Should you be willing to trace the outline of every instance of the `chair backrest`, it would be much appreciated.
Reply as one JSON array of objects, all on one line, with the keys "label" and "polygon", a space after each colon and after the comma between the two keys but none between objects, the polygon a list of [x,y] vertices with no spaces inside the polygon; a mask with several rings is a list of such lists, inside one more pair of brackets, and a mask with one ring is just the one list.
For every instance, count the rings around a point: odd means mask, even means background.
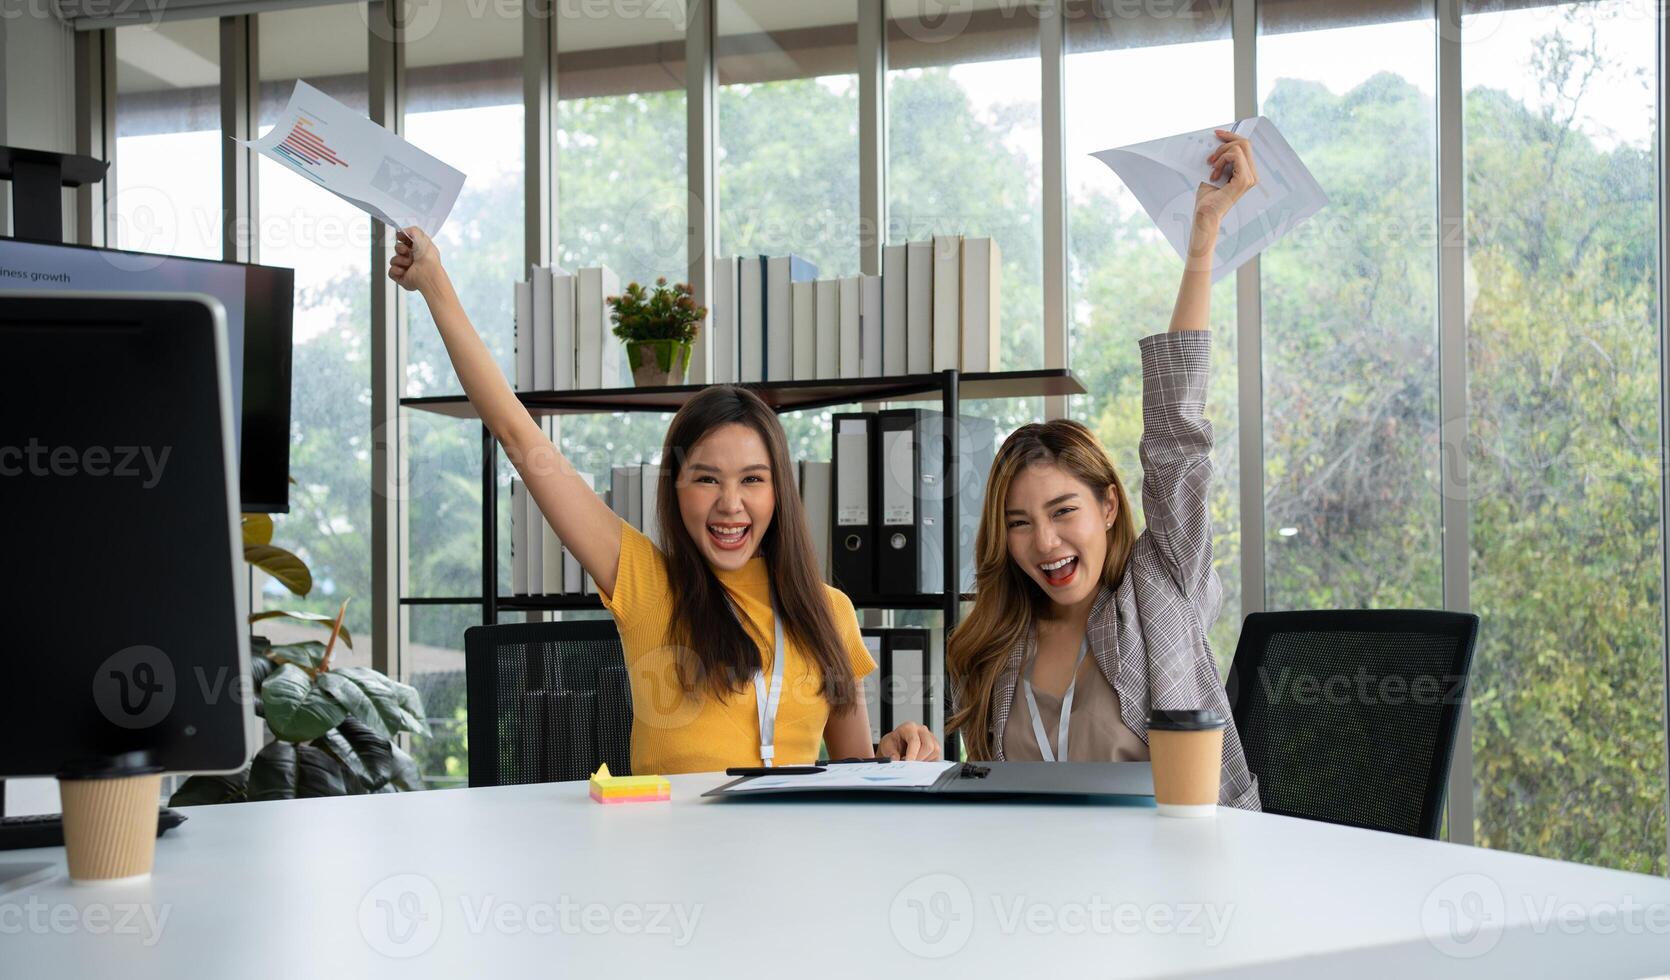
[{"label": "chair backrest", "polygon": [[470,628],[465,633],[470,786],[474,787],[585,779],[603,762],[616,774],[630,774],[630,736],[633,714],[629,682],[617,629],[612,619],[489,625]]},{"label": "chair backrest", "polygon": [[1419,610],[1339,610],[1256,613],[1246,616],[1227,685],[1235,723],[1251,771],[1259,778],[1261,803],[1268,812],[1436,839],[1441,825],[1447,780],[1478,627],[1477,615]]}]

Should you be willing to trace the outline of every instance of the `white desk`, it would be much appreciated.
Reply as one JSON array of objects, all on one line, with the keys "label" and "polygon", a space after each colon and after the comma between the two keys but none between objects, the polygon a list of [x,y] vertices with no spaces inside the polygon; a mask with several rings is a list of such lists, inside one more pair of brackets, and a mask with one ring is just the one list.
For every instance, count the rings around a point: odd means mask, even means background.
[{"label": "white desk", "polygon": [[[1558,976],[1633,977],[1670,971],[1670,882],[1661,879],[1270,816],[1224,811],[1213,821],[1162,820],[1150,809],[1031,804],[715,802],[697,799],[722,776],[674,776],[672,803],[599,806],[578,783],[191,808],[189,822],[159,841],[155,874],[146,884],[74,887],[61,877],[0,896],[0,975],[7,978],[468,977],[746,977],[781,971],[793,977],[1063,976],[1072,978],[1230,973],[1274,977]],[[0,853],[0,862],[62,858],[61,850]]]}]

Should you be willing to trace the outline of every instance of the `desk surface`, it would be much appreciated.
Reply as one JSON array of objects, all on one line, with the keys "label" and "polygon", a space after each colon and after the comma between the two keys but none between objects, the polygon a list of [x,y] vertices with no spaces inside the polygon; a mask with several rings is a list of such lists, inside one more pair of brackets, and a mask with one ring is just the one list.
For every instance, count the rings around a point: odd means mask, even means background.
[{"label": "desk surface", "polygon": [[[674,776],[672,803],[601,806],[577,783],[191,808],[189,822],[159,841],[155,873],[146,883],[72,886],[63,876],[0,896],[0,972],[9,977],[321,977],[624,976],[737,977],[787,965],[795,976],[1072,976],[1247,975],[1291,978],[1447,975],[1633,977],[1670,971],[1670,883],[1663,879],[1227,809],[1208,822],[1160,818],[1153,810],[1081,805],[700,800],[723,776]],[[0,852],[0,863],[62,859],[62,850]]]}]

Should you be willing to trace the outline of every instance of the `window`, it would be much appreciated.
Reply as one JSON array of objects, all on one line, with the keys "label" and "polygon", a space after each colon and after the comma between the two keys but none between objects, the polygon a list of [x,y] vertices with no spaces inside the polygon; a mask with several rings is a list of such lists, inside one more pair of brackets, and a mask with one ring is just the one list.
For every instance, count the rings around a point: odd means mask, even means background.
[{"label": "window", "polygon": [[212,259],[221,259],[221,189],[219,33],[215,20],[185,20],[119,28],[115,31],[117,59],[116,135],[117,139],[113,205],[117,216],[116,248]]},{"label": "window", "polygon": [[1002,368],[1012,370],[1042,367],[1041,74],[1037,9],[1012,5],[973,12],[952,40],[933,28],[949,26],[934,19],[936,5],[918,0],[889,0],[887,42],[887,243],[922,241],[940,233],[993,237],[1002,255],[1001,297]]},{"label": "window", "polygon": [[720,88],[717,100],[718,249],[721,255],[801,255],[817,266],[819,279],[859,274],[859,194],[856,0],[783,2],[779,0],[722,0],[717,5],[717,57]]},{"label": "window", "polygon": [[[1126,187],[1092,152],[1233,120],[1233,65],[1228,4],[1206,4],[1186,18],[1132,17],[1125,7],[1095,3],[1069,5],[1067,26],[1065,158],[1069,208],[1068,235],[1070,363],[1091,394],[1073,399],[1071,416],[1088,424],[1107,447],[1136,510],[1141,510],[1138,447],[1142,429],[1140,338],[1167,330],[1183,263]],[[1224,586],[1224,606],[1209,634],[1221,668],[1232,658],[1241,622],[1237,427],[1236,312],[1233,276],[1213,288],[1211,316],[1215,352],[1206,413],[1214,425],[1216,478],[1212,492],[1214,562]],[[1128,98],[1161,76],[1176,80],[1142,98]]]},{"label": "window", "polygon": [[1482,845],[1663,875],[1666,871],[1664,698],[1660,423],[1656,227],[1653,90],[1657,17],[1650,5],[1611,2],[1470,13],[1463,22],[1466,129],[1470,475],[1465,492],[1471,504],[1472,603],[1483,618],[1473,670],[1473,741],[1477,842]]},{"label": "window", "polygon": [[1436,258],[1437,224],[1435,49],[1431,8],[1422,0],[1399,0],[1349,14],[1276,2],[1260,7],[1259,104],[1331,197],[1329,205],[1265,253],[1261,261],[1266,529],[1267,608],[1441,607]]},{"label": "window", "polygon": [[[370,664],[372,576],[370,530],[370,219],[361,211],[263,156],[256,159],[258,249],[261,263],[295,268],[296,302],[294,324],[290,513],[275,518],[275,542],[296,552],[310,567],[315,587],[306,598],[296,598],[271,579],[259,585],[262,604],[333,615],[343,601],[350,600],[345,622],[354,637],[353,649],[340,651],[345,663]],[[367,43],[364,16],[352,5],[260,14],[257,26],[260,87],[258,131],[276,124],[299,77],[358,112],[367,110]],[[272,620],[261,631],[278,642],[325,638],[325,630]]]}]

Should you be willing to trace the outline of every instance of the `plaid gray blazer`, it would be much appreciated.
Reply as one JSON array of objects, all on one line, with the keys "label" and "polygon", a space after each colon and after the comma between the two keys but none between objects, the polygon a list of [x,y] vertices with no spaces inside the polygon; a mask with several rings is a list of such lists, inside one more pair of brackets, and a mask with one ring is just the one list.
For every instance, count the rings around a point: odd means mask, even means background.
[{"label": "plaid gray blazer", "polygon": [[[1206,331],[1178,331],[1147,337],[1139,342],[1143,369],[1142,498],[1147,528],[1137,537],[1120,586],[1102,589],[1092,608],[1088,630],[1092,656],[1119,698],[1122,722],[1146,742],[1149,709],[1209,708],[1232,717],[1206,632],[1222,607],[1222,585],[1212,565],[1212,540],[1207,495],[1212,475],[1212,427],[1203,415],[1212,338]],[[1261,809],[1256,780],[1249,772],[1232,719],[1224,738],[1220,804],[1252,810]],[[991,732],[996,759],[1002,759],[1002,740],[1018,673],[1033,639],[1027,635],[1016,645],[994,687]]]}]

